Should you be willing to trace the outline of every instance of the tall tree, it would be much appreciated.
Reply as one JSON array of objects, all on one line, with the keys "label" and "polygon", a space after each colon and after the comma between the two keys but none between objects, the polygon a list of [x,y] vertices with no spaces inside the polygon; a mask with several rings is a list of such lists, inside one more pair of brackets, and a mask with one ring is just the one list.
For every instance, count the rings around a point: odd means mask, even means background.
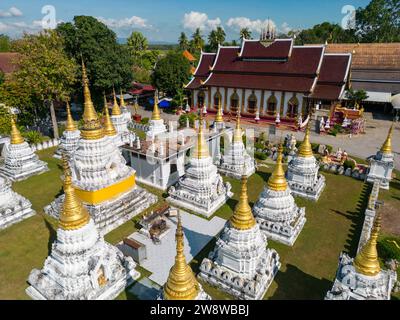
[{"label": "tall tree", "polygon": [[7,52],[11,51],[11,42],[10,38],[6,35],[2,34],[0,34],[0,52]]},{"label": "tall tree", "polygon": [[189,49],[189,41],[185,33],[183,32],[181,32],[178,42],[179,42],[179,49],[183,51]]},{"label": "tall tree", "polygon": [[192,44],[193,48],[195,51],[199,51],[203,49],[205,43],[203,38],[201,32],[200,28],[197,28],[192,36]]},{"label": "tall tree", "polygon": [[243,27],[240,31],[240,38],[241,40],[246,39],[251,39],[252,34],[248,27],[244,28]]},{"label": "tall tree", "polygon": [[130,36],[127,41],[127,44],[133,58],[134,64],[139,65],[141,64],[141,58],[148,48],[148,42],[146,38],[142,33],[135,31],[130,35]]},{"label": "tall tree", "polygon": [[20,87],[26,87],[31,88],[33,94],[42,102],[44,106],[48,106],[53,126],[54,137],[59,138],[58,131],[57,120],[55,116],[54,101],[64,101],[70,97],[72,87],[76,80],[76,72],[77,66],[73,59],[69,58],[64,51],[64,44],[63,40],[55,30],[48,30],[35,35],[31,35],[25,34],[23,38],[15,42],[15,49],[20,55],[18,61],[19,69],[12,74],[12,80]]},{"label": "tall tree", "polygon": [[357,38],[356,34],[354,30],[344,30],[340,25],[327,22],[323,22],[314,26],[310,29],[305,29],[298,33],[296,37],[296,44],[309,44],[326,43],[324,42],[333,43],[342,43],[357,42]]},{"label": "tall tree", "polygon": [[226,36],[224,29],[222,27],[218,26],[217,29],[211,31],[208,37],[208,43],[210,51],[215,51],[218,49],[218,45],[220,45],[224,43]]},{"label": "tall tree", "polygon": [[216,30],[216,39],[217,37],[218,44],[223,44],[226,38],[226,34],[224,29],[220,26],[218,26]]}]

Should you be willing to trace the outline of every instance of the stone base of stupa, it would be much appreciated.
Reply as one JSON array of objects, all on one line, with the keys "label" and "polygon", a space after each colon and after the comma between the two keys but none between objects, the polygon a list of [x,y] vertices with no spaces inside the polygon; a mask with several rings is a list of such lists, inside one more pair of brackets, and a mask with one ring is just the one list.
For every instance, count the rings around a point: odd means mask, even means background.
[{"label": "stone base of stupa", "polygon": [[319,198],[323,191],[325,187],[325,177],[322,175],[318,175],[318,177],[316,181],[313,186],[306,186],[306,185],[288,180],[288,183],[290,187],[293,196],[297,196],[310,200],[314,201],[318,201]]},{"label": "stone base of stupa", "polygon": [[[210,296],[204,291],[200,283],[198,283],[198,284],[200,288],[199,294],[192,300],[196,301],[211,300],[212,300]],[[157,300],[165,300],[164,296],[164,292],[162,287],[157,297]]]},{"label": "stone base of stupa", "polygon": [[27,179],[32,176],[41,174],[49,170],[48,167],[47,163],[40,160],[37,160],[36,162],[31,165],[24,167],[26,168],[16,169],[15,170],[5,167],[0,167],[0,173],[8,178],[13,181],[21,181]]},{"label": "stone base of stupa", "polygon": [[347,254],[342,253],[339,260],[339,265],[335,281],[331,290],[325,295],[325,300],[390,300],[392,291],[397,279],[397,275],[395,271],[387,270],[381,270],[380,273],[375,276],[366,276],[356,272],[353,263],[354,259],[350,258]]},{"label": "stone base of stupa", "polygon": [[[152,205],[158,202],[158,198],[146,190],[137,186],[134,189],[118,197],[101,203],[96,205],[89,205],[84,203],[95,223],[97,228],[102,235],[106,234],[132,219],[132,218],[141,213]],[[44,208],[45,213],[57,219],[64,199],[64,195],[61,195],[49,205]]]},{"label": "stone base of stupa", "polygon": [[247,172],[243,173],[243,164],[238,165],[234,165],[226,163],[222,163],[222,164],[218,166],[218,172],[225,176],[240,180],[243,175],[245,175],[249,177],[255,173],[256,171],[253,161],[249,161],[246,165],[246,171]]},{"label": "stone base of stupa", "polygon": [[20,204],[15,205],[14,207],[0,208],[0,230],[4,229],[10,226],[28,218],[35,215],[35,211],[31,207],[31,203],[26,199],[19,195],[15,194]]}]

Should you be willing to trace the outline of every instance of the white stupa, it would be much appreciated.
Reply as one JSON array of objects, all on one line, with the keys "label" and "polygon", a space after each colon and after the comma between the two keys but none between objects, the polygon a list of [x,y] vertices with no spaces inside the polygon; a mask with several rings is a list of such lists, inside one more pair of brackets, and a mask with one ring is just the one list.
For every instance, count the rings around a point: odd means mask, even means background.
[{"label": "white stupa", "polygon": [[35,300],[106,300],[113,299],[140,275],[135,269],[136,265],[131,257],[125,257],[119,249],[105,242],[97,230],[93,220],[76,195],[72,183],[71,174],[67,165],[64,164],[64,187],[65,197],[59,219],[59,225],[57,231],[57,237],[52,246],[51,254],[47,257],[41,270],[35,269],[30,273],[28,280],[29,286],[25,292]]},{"label": "white stupa", "polygon": [[231,187],[229,183],[224,183],[221,176],[217,173],[217,168],[213,163],[212,157],[210,156],[208,146],[204,139],[203,128],[203,120],[200,119],[199,129],[196,146],[187,169],[184,176],[179,179],[178,183],[174,186],[170,187],[168,201],[176,206],[188,209],[192,211],[203,215],[209,217],[220,207],[224,204],[231,195],[230,191]]},{"label": "white stupa", "polygon": [[6,228],[10,226],[34,215],[35,211],[31,207],[31,202],[22,196],[12,190],[12,185],[10,180],[4,176],[0,176],[0,230]]},{"label": "white stupa", "polygon": [[282,163],[282,154],[283,148],[279,145],[277,163],[273,172],[268,181],[267,185],[253,208],[253,212],[260,227],[267,237],[281,243],[291,246],[294,244],[306,221],[305,214],[305,208],[301,208],[297,207],[289,186],[285,178],[285,174]]},{"label": "white stupa", "polygon": [[390,182],[392,179],[392,174],[394,167],[394,155],[392,149],[392,145],[391,141],[393,133],[393,124],[390,129],[386,140],[380,149],[375,156],[369,158],[370,168],[366,180],[372,184],[375,180],[380,180],[380,187],[387,190],[389,189]]},{"label": "white stupa", "polygon": [[[135,171],[126,165],[126,162],[115,143],[115,129],[106,115],[104,128],[99,120],[91,99],[85,67],[83,65],[84,99],[84,112],[83,117],[84,123],[81,132],[81,138],[78,143],[78,147],[70,160],[73,182],[77,195],[87,208],[100,232],[104,234],[116,228],[158,201],[156,196],[137,186],[135,180]],[[62,195],[48,206],[44,208],[45,212],[58,219],[64,197]]]},{"label": "white stupa", "polygon": [[243,300],[257,300],[262,299],[280,267],[279,256],[275,250],[267,248],[267,240],[260,230],[253,216],[248,202],[247,189],[247,175],[242,175],[242,185],[239,202],[232,217],[227,223],[223,231],[217,241],[214,250],[201,262],[199,278],[223,291]]},{"label": "white stupa", "polygon": [[40,174],[48,170],[47,163],[40,160],[39,159],[27,142],[25,142],[18,129],[15,122],[14,117],[11,117],[11,138],[9,144],[5,144],[3,152],[4,158],[4,165],[0,167],[0,173],[6,176],[13,181],[18,181],[26,179],[34,175]]},{"label": "white stupa", "polygon": [[319,163],[314,156],[309,138],[310,131],[308,126],[307,127],[304,140],[299,148],[297,155],[290,162],[288,166],[287,179],[291,190],[294,195],[315,201],[317,201],[325,187],[325,177],[319,173]]},{"label": "white stupa", "polygon": [[248,177],[255,173],[255,161],[247,152],[242,139],[243,134],[242,130],[240,126],[240,115],[238,114],[237,118],[236,127],[230,144],[226,144],[225,147],[224,153],[221,158],[219,166],[218,167],[221,174],[232,177],[236,179],[240,179],[243,173],[241,172],[245,166],[246,170],[245,175]]},{"label": "white stupa", "polygon": [[60,143],[58,148],[55,153],[54,157],[61,159],[61,154],[66,153],[70,158],[76,149],[78,145],[78,142],[80,138],[80,132],[74,120],[73,120],[69,104],[67,104],[67,117],[66,126],[62,136],[60,139]]},{"label": "white stupa", "polygon": [[157,91],[154,97],[154,107],[151,119],[149,125],[149,129],[146,133],[147,140],[150,140],[160,135],[167,133],[167,129],[163,119],[162,120],[158,104],[159,103],[158,98],[158,94]]},{"label": "white stupa", "polygon": [[[111,116],[111,120],[117,132],[118,136],[116,141],[119,146],[129,143],[130,136],[130,132],[128,128],[128,124],[130,120],[130,114],[125,105],[122,94],[122,92],[120,96],[121,102],[121,109],[119,106],[116,98],[115,91],[113,91],[113,97],[114,101]],[[124,108],[124,112],[121,111],[122,105]]]},{"label": "white stupa", "polygon": [[325,300],[390,300],[392,291],[397,279],[397,275],[395,271],[381,269],[378,257],[377,248],[377,241],[381,225],[381,218],[378,211],[370,237],[370,238],[357,255],[355,259],[350,258],[345,252],[340,255],[339,265],[335,280],[332,288],[327,294]]}]

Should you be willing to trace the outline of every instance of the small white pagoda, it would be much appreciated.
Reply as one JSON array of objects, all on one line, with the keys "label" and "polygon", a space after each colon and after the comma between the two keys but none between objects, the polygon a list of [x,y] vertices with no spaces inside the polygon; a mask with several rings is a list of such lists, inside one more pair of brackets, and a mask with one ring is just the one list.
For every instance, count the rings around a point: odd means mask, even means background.
[{"label": "small white pagoda", "polygon": [[0,167],[0,173],[6,176],[13,181],[17,181],[24,180],[34,175],[40,174],[48,170],[47,163],[40,160],[39,159],[27,142],[25,142],[16,125],[14,117],[11,117],[11,136],[10,143],[4,146],[4,165]]},{"label": "small white pagoda", "polygon": [[283,149],[280,144],[278,151],[277,164],[272,174],[269,179],[266,187],[253,207],[253,212],[260,227],[267,237],[283,244],[293,246],[302,229],[306,221],[305,214],[305,208],[299,208],[296,204],[286,180],[282,162],[283,155],[282,154]]},{"label": "small white pagoda", "polygon": [[309,126],[307,127],[304,140],[299,148],[297,155],[292,159],[288,165],[287,178],[291,190],[294,195],[315,201],[318,200],[325,186],[325,177],[319,173],[319,163],[314,156],[309,138],[310,132]]},{"label": "small white pagoda", "polygon": [[236,126],[230,145],[226,143],[224,153],[221,158],[220,163],[218,167],[220,173],[232,177],[236,179],[240,179],[242,175],[242,168],[246,168],[245,175],[248,177],[255,173],[255,161],[247,152],[242,139],[243,134],[242,130],[240,126],[240,116],[238,112]]},{"label": "small white pagoda", "polygon": [[359,252],[354,260],[345,253],[341,253],[339,261],[339,265],[335,280],[332,288],[327,294],[325,300],[390,300],[392,290],[397,280],[397,275],[395,271],[381,269],[378,257],[377,248],[377,241],[381,225],[381,219],[379,211],[376,216],[369,240]]},{"label": "small white pagoda", "polygon": [[389,131],[387,138],[381,148],[377,153],[377,154],[369,159],[370,166],[366,181],[372,183],[376,180],[380,180],[380,187],[384,189],[389,190],[390,181],[392,180],[392,172],[394,168],[394,155],[392,149],[392,143],[391,141],[393,133],[393,124]]},{"label": "small white pagoda", "polygon": [[175,186],[170,187],[167,201],[179,207],[185,208],[208,217],[210,217],[217,209],[223,205],[232,194],[230,191],[231,187],[230,183],[224,183],[221,176],[217,173],[217,168],[213,163],[212,157],[210,156],[208,146],[204,139],[203,128],[203,120],[201,117],[200,121],[199,130],[197,138],[197,142],[190,160],[189,166],[186,170],[185,175],[181,177]]},{"label": "small white pagoda", "polygon": [[30,286],[26,289],[26,293],[35,300],[110,300],[116,297],[140,275],[135,269],[136,265],[131,257],[125,257],[119,249],[105,242],[97,230],[93,220],[76,195],[72,183],[71,173],[64,160],[64,187],[65,197],[59,219],[59,225],[57,231],[57,237],[52,246],[51,254],[47,257],[41,270],[35,269],[31,271],[28,280]]},{"label": "small white pagoda", "polygon": [[167,133],[167,129],[163,119],[162,120],[158,104],[159,103],[158,98],[158,94],[157,91],[154,97],[154,107],[151,119],[149,125],[149,129],[146,133],[146,137],[148,141],[149,140],[154,139],[158,135],[165,134]]},{"label": "small white pagoda", "polygon": [[8,227],[32,216],[36,213],[31,207],[31,202],[22,196],[12,190],[12,185],[10,180],[4,176],[0,176],[0,230]]},{"label": "small white pagoda", "polygon": [[113,124],[118,135],[117,140],[117,145],[120,146],[126,144],[130,142],[130,132],[128,128],[128,124],[130,120],[130,115],[127,116],[127,111],[123,97],[121,93],[121,107],[124,103],[124,112],[122,112],[117,102],[115,91],[113,89],[113,97],[114,101],[111,116],[112,125]]},{"label": "small white pagoda", "polygon": [[184,253],[184,235],[180,215],[178,215],[178,220],[175,238],[176,238],[176,252],[175,262],[170,271],[167,281],[162,289],[162,290],[158,299],[161,300],[211,300],[210,296],[206,293],[204,291],[201,285],[197,280],[191,268],[187,263]]},{"label": "small white pagoda", "polygon": [[66,153],[70,158],[76,149],[78,145],[78,142],[80,138],[80,132],[74,120],[73,120],[69,104],[67,102],[67,117],[66,126],[62,136],[60,139],[60,143],[55,153],[54,157],[60,159],[63,153]]},{"label": "small white pagoda", "polygon": [[214,250],[201,262],[199,278],[223,291],[243,300],[258,300],[262,299],[273,280],[280,267],[279,256],[275,250],[267,248],[267,239],[260,230],[258,225],[255,220],[248,202],[247,187],[247,176],[243,175],[239,202],[232,217],[227,223],[223,231],[217,241]]}]

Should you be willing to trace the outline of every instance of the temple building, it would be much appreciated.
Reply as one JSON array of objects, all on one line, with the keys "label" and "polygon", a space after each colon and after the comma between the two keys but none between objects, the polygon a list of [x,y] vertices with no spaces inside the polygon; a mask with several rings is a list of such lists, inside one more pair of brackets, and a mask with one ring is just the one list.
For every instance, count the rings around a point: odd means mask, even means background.
[{"label": "temple building", "polygon": [[213,159],[210,155],[208,146],[204,139],[203,126],[203,121],[201,118],[199,126],[199,131],[197,137],[197,142],[184,176],[181,177],[176,185],[169,188],[167,201],[179,207],[185,208],[205,216],[209,217],[230,198],[232,194],[230,190],[232,186],[228,183],[224,183],[222,177],[217,173],[217,168],[213,163]]},{"label": "temple building", "polygon": [[271,34],[259,40],[250,40],[244,39],[240,47],[219,46],[217,53],[202,53],[200,60],[193,77],[186,87],[191,93],[193,106],[201,108],[206,105],[208,112],[217,112],[218,105],[222,102],[224,114],[234,114],[239,110],[242,116],[254,118],[258,116],[260,120],[274,122],[279,118],[282,124],[291,125],[297,123],[299,115],[309,114],[308,110],[321,100],[335,103],[341,100],[348,82],[351,62],[351,54],[326,54],[324,45],[308,46],[294,46],[294,39],[275,39]]},{"label": "temple building", "polygon": [[[115,142],[114,137],[115,129],[110,121],[103,127],[94,108],[91,98],[85,66],[83,65],[84,108],[83,119],[83,126],[81,130],[81,136],[76,150],[70,159],[73,183],[77,195],[91,215],[99,231],[104,234],[116,228],[129,220],[156,202],[158,198],[135,184],[135,170],[127,166],[125,160]],[[62,195],[43,210],[57,219],[61,210],[64,196]]]},{"label": "temple building", "polygon": [[174,264],[171,268],[168,278],[161,292],[159,299],[162,300],[211,300],[210,296],[204,292],[201,285],[197,280],[191,268],[187,263],[184,253],[184,235],[180,215],[178,215],[178,220],[175,238],[176,238],[176,251],[177,251]]},{"label": "temple building", "polygon": [[80,132],[75,122],[72,117],[70,106],[71,105],[67,104],[67,119],[65,129],[61,138],[60,137],[60,142],[59,146],[56,151],[54,157],[61,159],[62,153],[66,153],[70,158],[76,149],[78,145],[78,142],[80,138]]},{"label": "temple building", "polygon": [[32,216],[36,213],[31,207],[31,202],[22,196],[12,190],[12,185],[10,180],[4,176],[0,176],[0,230],[8,227]]},{"label": "temple building", "polygon": [[296,204],[286,179],[282,163],[283,153],[282,145],[280,145],[278,151],[277,164],[272,174],[269,179],[266,187],[253,207],[253,213],[261,229],[268,238],[287,245],[293,246],[300,233],[303,228],[306,221],[305,212],[305,208],[299,208]]},{"label": "temple building", "polygon": [[298,196],[311,200],[316,201],[318,200],[325,186],[325,177],[319,173],[319,163],[314,156],[309,138],[310,132],[309,126],[307,127],[304,139],[299,148],[297,155],[292,159],[288,165],[287,178],[292,194]]},{"label": "temple building", "polygon": [[60,215],[56,238],[52,245],[51,253],[46,259],[41,270],[33,269],[29,275],[28,282],[30,286],[26,289],[26,293],[35,300],[110,300],[116,297],[140,275],[135,269],[136,265],[131,257],[125,257],[119,249],[105,242],[103,238],[99,233],[92,218],[77,196],[73,187],[71,174],[65,158],[64,160],[64,190],[65,194]]},{"label": "temple building", "polygon": [[29,145],[22,136],[16,125],[14,117],[12,115],[11,122],[11,134],[10,143],[5,145],[3,149],[4,159],[4,163],[0,168],[0,173],[6,176],[13,181],[17,181],[24,180],[34,175],[40,174],[48,170],[47,163],[40,160]]},{"label": "temple building", "polygon": [[223,291],[224,291],[242,300],[258,300],[262,299],[273,280],[280,267],[279,256],[275,250],[267,248],[267,239],[260,230],[259,226],[254,218],[248,201],[247,188],[247,176],[243,174],[242,179],[240,198],[232,217],[226,224],[224,229],[217,241],[214,250],[210,252],[209,257],[204,259],[201,264],[199,278]]},{"label": "temple building", "polygon": [[159,135],[161,135],[167,132],[166,125],[165,127],[164,121],[161,117],[161,116],[158,104],[158,93],[156,93],[154,97],[154,107],[151,119],[149,125],[149,129],[146,133],[147,140],[148,139],[152,139]]},{"label": "temple building", "polygon": [[[117,146],[121,146],[125,144],[129,143],[131,134],[128,128],[128,124],[130,121],[130,111],[126,108],[124,100],[122,94],[120,97],[121,104],[121,108],[119,107],[114,90],[113,93],[113,104],[111,117],[111,121],[118,135],[116,139]],[[120,109],[123,108],[123,111]]]},{"label": "temple building", "polygon": [[392,290],[397,280],[397,275],[395,271],[381,269],[377,249],[377,241],[381,226],[381,214],[378,212],[374,222],[373,228],[369,239],[357,255],[355,259],[350,258],[346,253],[341,253],[339,261],[339,265],[335,280],[332,288],[327,294],[325,300],[390,300]]},{"label": "temple building", "polygon": [[255,173],[255,161],[247,152],[243,142],[243,132],[240,126],[240,115],[238,112],[236,124],[231,142],[225,145],[224,152],[219,163],[218,168],[219,172],[227,176],[232,177],[236,179],[240,179],[243,174],[242,172],[243,168],[247,168],[245,174],[248,177]]},{"label": "temple building", "polygon": [[366,180],[372,184],[375,180],[380,180],[380,187],[384,189],[388,190],[392,179],[392,174],[394,167],[394,155],[392,150],[392,146],[393,124],[389,131],[387,138],[381,148],[376,155],[371,157],[368,159],[370,164],[369,171]]}]

